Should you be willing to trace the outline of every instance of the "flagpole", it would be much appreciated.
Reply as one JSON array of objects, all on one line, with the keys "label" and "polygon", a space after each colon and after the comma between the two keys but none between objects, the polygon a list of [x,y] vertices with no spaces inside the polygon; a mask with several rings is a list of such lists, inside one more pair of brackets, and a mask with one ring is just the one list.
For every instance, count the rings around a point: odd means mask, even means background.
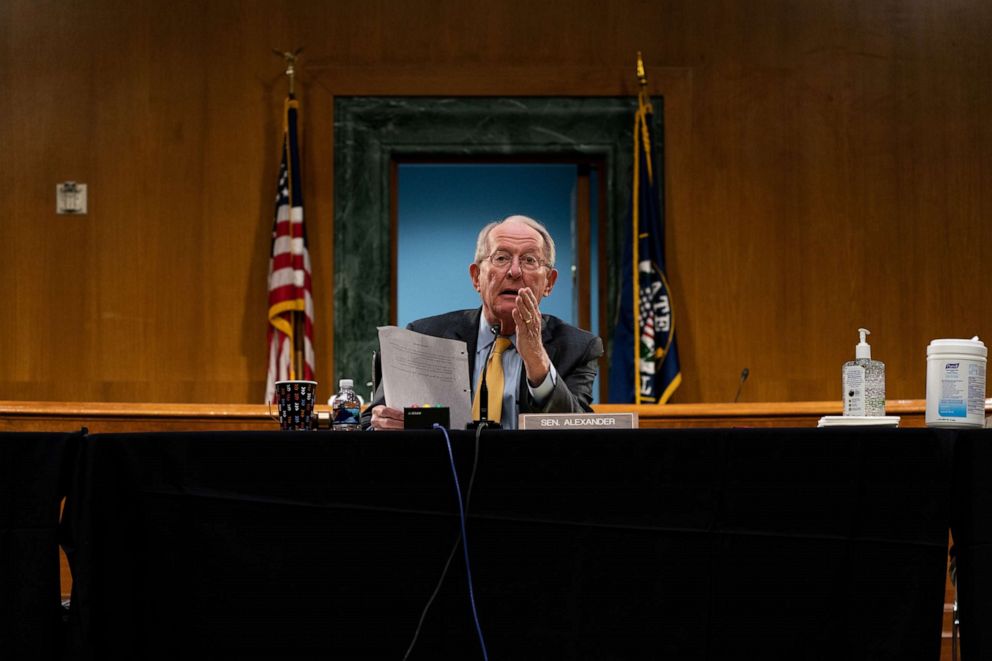
[{"label": "flagpole", "polygon": [[302,47],[291,51],[272,50],[284,61],[289,90],[283,104],[282,150],[276,189],[275,210],[272,229],[272,250],[269,263],[268,319],[269,357],[266,398],[272,401],[275,381],[313,379],[315,375],[315,353],[313,347],[313,314],[311,265],[306,235],[300,142],[300,107],[295,95],[295,81]]},{"label": "flagpole", "polygon": [[289,94],[290,98],[295,98],[295,67],[299,54],[303,52],[304,48],[300,47],[292,51],[281,51],[273,48],[273,52],[284,59],[287,67],[285,71],[289,81]]},{"label": "flagpole", "polygon": [[640,233],[639,220],[640,148],[640,134],[643,118],[643,99],[647,83],[641,51],[637,51],[636,74],[639,82],[638,109],[635,115],[633,167],[632,220],[631,246],[632,250],[632,308],[634,337],[632,355],[633,360],[634,396],[635,404],[641,404],[641,371],[639,351],[640,347],[640,332],[639,309],[640,296],[639,277],[639,253]]},{"label": "flagpole", "polygon": [[[305,313],[301,310],[293,310],[291,314],[292,341],[290,368],[290,380],[301,378],[305,374],[304,361],[304,351],[305,334],[303,326]],[[291,51],[281,51],[273,48],[274,53],[282,57],[286,65],[285,74],[288,79],[288,98],[284,108],[284,123],[288,121],[289,102],[295,100],[295,85],[296,65],[299,55],[303,50],[303,46]],[[290,210],[294,207],[295,202],[290,191]],[[288,135],[284,127],[284,140],[288,140]]]}]

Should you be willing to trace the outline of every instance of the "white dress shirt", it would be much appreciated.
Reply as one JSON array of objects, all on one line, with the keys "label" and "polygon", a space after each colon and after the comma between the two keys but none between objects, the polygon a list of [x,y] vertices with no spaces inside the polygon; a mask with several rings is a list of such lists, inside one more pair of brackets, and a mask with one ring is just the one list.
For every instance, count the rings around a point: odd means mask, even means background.
[{"label": "white dress shirt", "polygon": [[[524,368],[522,358],[515,350],[515,334],[509,337],[511,344],[502,354],[502,362],[504,374],[504,388],[502,410],[500,423],[504,429],[517,429],[518,415],[517,392],[521,377],[521,373]],[[495,336],[486,320],[485,315],[481,313],[478,333],[473,378],[473,402],[476,390],[479,386],[490,347],[495,342]],[[528,385],[531,397],[540,405],[549,397],[557,381],[557,373],[552,363],[548,374],[542,383],[535,387]]]}]

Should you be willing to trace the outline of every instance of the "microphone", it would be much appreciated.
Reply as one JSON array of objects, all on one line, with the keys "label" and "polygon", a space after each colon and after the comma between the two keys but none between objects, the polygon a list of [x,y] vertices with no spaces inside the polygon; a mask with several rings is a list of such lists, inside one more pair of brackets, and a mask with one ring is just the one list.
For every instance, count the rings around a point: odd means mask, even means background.
[{"label": "microphone", "polygon": [[373,401],[376,393],[381,382],[382,378],[381,362],[377,352],[373,350],[371,354],[372,382],[369,385],[371,386],[372,394],[369,401]]},{"label": "microphone", "polygon": [[480,376],[479,392],[480,404],[480,418],[468,425],[467,429],[474,429],[478,427],[487,427],[500,428],[500,421],[492,421],[488,419],[488,388],[486,380],[486,373],[495,348],[495,340],[498,336],[500,331],[500,323],[498,322],[491,326],[489,330],[494,336],[494,340],[491,344],[487,353]]},{"label": "microphone", "polygon": [[738,388],[733,402],[737,403],[741,393],[744,383],[748,379],[749,375],[749,367],[744,367],[740,375],[740,379]]}]

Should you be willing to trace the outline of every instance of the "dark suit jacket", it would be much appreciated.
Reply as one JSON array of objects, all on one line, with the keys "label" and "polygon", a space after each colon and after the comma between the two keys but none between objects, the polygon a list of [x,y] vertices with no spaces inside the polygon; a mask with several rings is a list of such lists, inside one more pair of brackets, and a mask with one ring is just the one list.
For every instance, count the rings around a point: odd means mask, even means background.
[{"label": "dark suit jacket", "polygon": [[[592,388],[598,368],[598,360],[603,353],[602,341],[599,337],[570,325],[556,317],[544,314],[542,318],[542,340],[546,351],[558,374],[557,385],[541,408],[532,400],[526,381],[525,371],[521,369],[521,379],[518,389],[519,413],[552,412],[591,412]],[[469,364],[469,380],[473,377],[481,308],[452,312],[415,321],[406,326],[410,330],[437,337],[464,341],[467,345]],[[371,421],[371,408],[385,402],[380,383],[375,398],[363,416],[363,423],[366,427]]]}]

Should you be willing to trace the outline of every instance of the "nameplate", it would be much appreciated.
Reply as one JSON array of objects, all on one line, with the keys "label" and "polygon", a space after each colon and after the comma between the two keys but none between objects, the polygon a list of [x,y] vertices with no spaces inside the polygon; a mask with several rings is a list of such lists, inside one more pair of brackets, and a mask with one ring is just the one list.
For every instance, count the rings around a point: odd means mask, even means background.
[{"label": "nameplate", "polygon": [[520,414],[518,418],[518,429],[525,430],[551,429],[558,430],[581,429],[631,429],[638,428],[638,413],[612,413],[608,414],[586,413]]}]

